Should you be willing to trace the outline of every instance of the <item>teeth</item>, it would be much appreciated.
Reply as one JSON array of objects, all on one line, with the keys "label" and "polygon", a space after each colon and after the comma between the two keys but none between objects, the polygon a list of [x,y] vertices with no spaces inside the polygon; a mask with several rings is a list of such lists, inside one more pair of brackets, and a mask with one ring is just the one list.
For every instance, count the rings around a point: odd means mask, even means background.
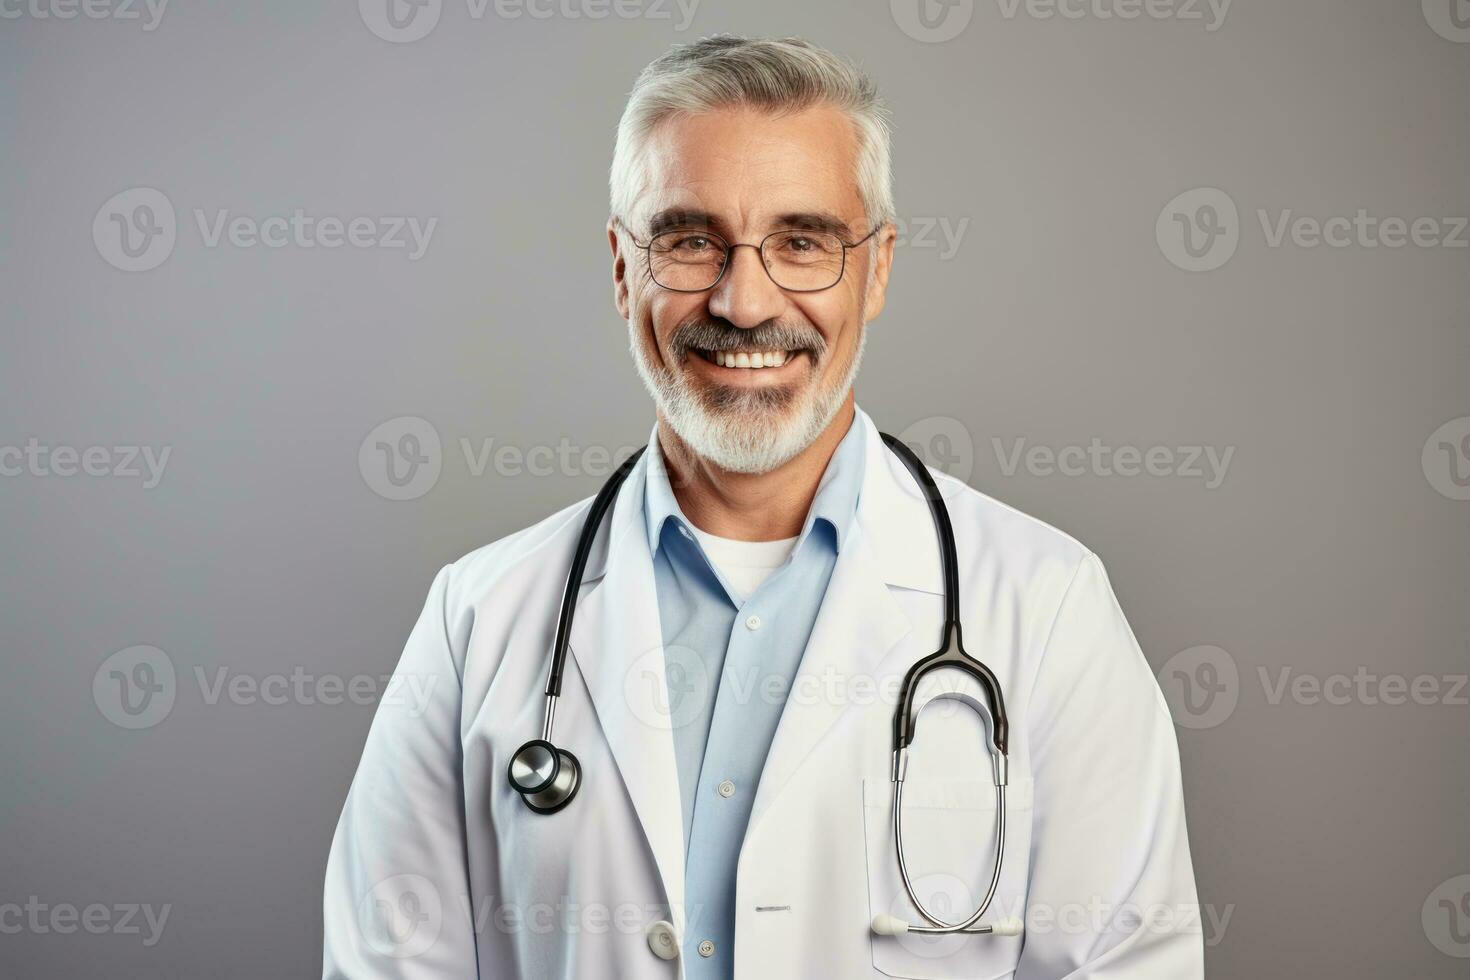
[{"label": "teeth", "polygon": [[770,350],[766,351],[715,351],[713,357],[715,363],[721,366],[733,368],[747,368],[778,367],[784,364],[788,358],[788,352],[781,350]]}]

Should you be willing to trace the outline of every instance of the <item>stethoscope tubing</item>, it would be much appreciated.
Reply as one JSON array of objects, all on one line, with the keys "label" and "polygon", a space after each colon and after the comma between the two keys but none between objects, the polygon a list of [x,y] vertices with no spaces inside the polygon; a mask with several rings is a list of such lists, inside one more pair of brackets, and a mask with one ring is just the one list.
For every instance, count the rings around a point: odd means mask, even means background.
[{"label": "stethoscope tubing", "polygon": [[605,513],[612,504],[621,486],[647,447],[640,447],[627,458],[606,482],[594,500],[584,521],[565,584],[557,625],[545,693],[547,698],[543,726],[543,738],[550,741],[556,702],[559,698],[571,628],[577,605],[576,601],[593,543]]},{"label": "stethoscope tubing", "polygon": [[[879,433],[884,443],[897,455],[922,489],[935,526],[944,578],[944,623],[941,649],[910,666],[894,717],[893,784],[893,840],[903,886],[911,903],[928,925],[900,923],[904,931],[930,935],[993,933],[998,927],[975,925],[990,907],[997,889],[1005,850],[1006,822],[1007,719],[999,683],[989,668],[963,650],[960,637],[958,559],[952,522],[937,485],[917,455],[898,439],[886,433]],[[976,909],[960,923],[943,920],[921,903],[910,877],[903,840],[903,794],[908,748],[914,737],[918,713],[912,704],[921,676],[942,667],[958,668],[974,677],[984,690],[990,709],[991,761],[996,791],[995,861],[985,896]],[[581,782],[580,766],[573,755],[555,747],[552,736],[572,623],[582,580],[596,534],[623,483],[647,447],[641,447],[622,463],[597,494],[585,518],[564,587],[546,685],[541,739],[520,747],[508,768],[512,784],[533,811],[549,815],[569,804]],[[518,775],[519,760],[526,760]]]}]

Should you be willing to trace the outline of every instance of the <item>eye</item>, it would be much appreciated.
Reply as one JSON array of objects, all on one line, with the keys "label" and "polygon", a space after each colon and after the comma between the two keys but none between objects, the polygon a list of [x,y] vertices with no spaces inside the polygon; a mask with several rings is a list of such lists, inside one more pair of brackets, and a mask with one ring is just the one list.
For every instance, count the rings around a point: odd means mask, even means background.
[{"label": "eye", "polygon": [[723,249],[723,242],[704,232],[691,230],[667,232],[655,237],[654,246],[660,252],[671,252],[686,256],[708,255]]},{"label": "eye", "polygon": [[806,257],[831,254],[842,247],[836,236],[813,232],[789,231],[775,234],[771,243],[782,252],[791,257]]},{"label": "eye", "polygon": [[704,251],[714,247],[713,243],[707,236],[692,234],[676,238],[671,246],[686,251]]}]

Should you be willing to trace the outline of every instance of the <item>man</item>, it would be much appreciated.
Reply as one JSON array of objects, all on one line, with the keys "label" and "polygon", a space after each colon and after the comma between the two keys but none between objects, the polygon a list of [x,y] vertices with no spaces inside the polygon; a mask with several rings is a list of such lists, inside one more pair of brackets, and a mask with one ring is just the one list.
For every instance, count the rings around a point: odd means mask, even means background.
[{"label": "man", "polygon": [[[1009,710],[1009,777],[1002,811],[992,790],[987,701],[967,673],[925,682],[905,786],[905,872],[925,913],[914,907],[893,847],[890,764],[897,680],[941,645],[945,587],[934,523],[922,491],[853,400],[867,323],[882,311],[895,245],[887,124],[871,81],[845,61],[803,42],[716,37],[673,49],[641,73],[619,127],[611,178],[613,294],[658,421],[599,530],[578,593],[553,738],[580,763],[577,795],[552,813],[533,811],[507,778],[512,755],[542,731],[547,669],[563,590],[589,500],[468,555],[439,573],[397,670],[433,693],[426,712],[381,705],[333,842],[325,884],[325,975],[335,977],[736,977],[1199,978],[1202,949],[1173,730],[1166,707],[1096,557],[1070,537],[936,473],[957,541],[960,619],[966,648],[993,670]],[[1025,934],[879,935],[873,921],[965,920],[989,890],[998,818],[1004,817],[1005,853],[982,926],[1024,918]]]}]

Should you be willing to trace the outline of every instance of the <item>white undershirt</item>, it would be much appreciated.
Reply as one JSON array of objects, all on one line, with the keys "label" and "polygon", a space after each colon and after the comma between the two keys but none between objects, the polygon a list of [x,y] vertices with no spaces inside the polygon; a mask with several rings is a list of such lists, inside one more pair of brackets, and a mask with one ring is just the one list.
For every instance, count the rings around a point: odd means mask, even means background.
[{"label": "white undershirt", "polygon": [[772,572],[786,561],[798,540],[797,536],[771,541],[745,541],[715,536],[690,525],[706,555],[721,575],[739,594],[741,601],[752,594]]}]

